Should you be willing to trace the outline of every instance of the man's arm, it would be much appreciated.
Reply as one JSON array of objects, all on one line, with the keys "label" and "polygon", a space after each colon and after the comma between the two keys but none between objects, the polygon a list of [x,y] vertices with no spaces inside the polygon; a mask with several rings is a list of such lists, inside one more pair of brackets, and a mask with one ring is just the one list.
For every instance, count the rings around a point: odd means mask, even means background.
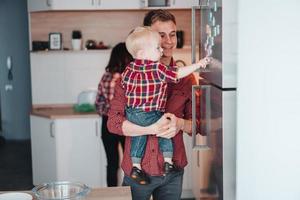
[{"label": "man's arm", "polygon": [[177,117],[173,114],[170,113],[166,113],[165,116],[166,116],[170,119],[170,123],[168,126],[167,130],[164,131],[159,133],[160,134],[156,134],[156,136],[165,138],[169,138],[167,139],[174,137],[180,131],[186,132],[187,134],[191,135],[192,129],[192,122],[191,120],[187,120]]},{"label": "man's arm", "polygon": [[131,122],[126,119],[125,114],[126,99],[123,87],[122,87],[120,79],[116,82],[114,98],[112,99],[110,103],[111,105],[110,109],[108,113],[108,128],[110,132],[120,135],[131,136],[147,135],[159,133],[159,132],[163,132],[167,129],[167,125],[171,122],[165,117],[163,117],[157,122],[149,126],[145,127],[137,125]]},{"label": "man's arm", "polygon": [[177,79],[178,77],[179,79],[185,77],[190,74],[196,70],[200,68],[205,68],[208,63],[209,63],[211,59],[207,57],[206,57],[202,59],[196,63],[188,66],[180,67],[178,69]]},{"label": "man's arm", "polygon": [[123,132],[125,136],[134,136],[149,135],[153,135],[161,132],[165,132],[169,127],[170,121],[166,116],[162,116],[157,122],[149,126],[144,127],[142,126],[137,125],[127,120],[124,121],[122,127]]}]

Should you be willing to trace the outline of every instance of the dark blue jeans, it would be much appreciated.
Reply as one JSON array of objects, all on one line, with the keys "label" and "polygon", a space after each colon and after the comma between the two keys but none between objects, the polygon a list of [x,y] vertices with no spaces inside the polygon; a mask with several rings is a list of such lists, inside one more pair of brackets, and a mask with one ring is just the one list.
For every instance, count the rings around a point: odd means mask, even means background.
[{"label": "dark blue jeans", "polygon": [[154,200],[179,200],[181,199],[182,187],[184,170],[173,172],[166,174],[166,176],[149,176],[150,182],[148,185],[141,185],[129,177],[125,175],[123,181],[122,185],[125,186],[130,186],[131,188],[132,200],[149,200],[152,194]]},{"label": "dark blue jeans", "polygon": [[[148,126],[154,123],[160,119],[163,114],[163,112],[157,111],[146,112],[141,109],[138,109],[130,107],[126,107],[126,119],[133,123],[142,126]],[[142,158],[144,154],[145,149],[147,140],[147,135],[142,135],[144,136],[135,136],[131,137],[131,148],[130,152],[132,161],[134,163],[140,163]],[[159,144],[160,150],[162,153],[164,157],[171,158],[173,157],[173,148],[172,141],[171,139],[163,138],[159,138]]]}]

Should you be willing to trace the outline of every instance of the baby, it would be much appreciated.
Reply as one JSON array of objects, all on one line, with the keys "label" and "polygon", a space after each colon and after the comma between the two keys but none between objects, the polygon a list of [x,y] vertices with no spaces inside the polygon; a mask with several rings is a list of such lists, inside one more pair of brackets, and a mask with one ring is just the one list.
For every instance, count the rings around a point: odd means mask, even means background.
[{"label": "baby", "polygon": [[[154,123],[161,118],[164,113],[167,98],[166,91],[168,82],[176,82],[180,79],[190,74],[201,67],[205,68],[210,59],[206,58],[202,59],[198,62],[189,66],[181,67],[171,66],[167,66],[159,62],[163,52],[163,50],[160,45],[160,40],[161,38],[158,32],[154,31],[149,27],[137,27],[129,34],[126,40],[126,48],[133,57],[135,59],[127,66],[122,74],[122,84],[125,90],[125,95],[127,99],[126,116],[129,121],[141,126],[148,126]],[[145,150],[147,139],[146,135],[131,137],[131,145],[130,154],[133,165],[130,176],[133,179],[140,184],[148,184],[149,180],[147,174],[142,170],[141,161]],[[173,153],[173,145],[171,139],[163,138],[158,138],[160,151],[161,151],[164,158],[164,172],[169,173],[177,169],[176,168],[172,161]]]}]

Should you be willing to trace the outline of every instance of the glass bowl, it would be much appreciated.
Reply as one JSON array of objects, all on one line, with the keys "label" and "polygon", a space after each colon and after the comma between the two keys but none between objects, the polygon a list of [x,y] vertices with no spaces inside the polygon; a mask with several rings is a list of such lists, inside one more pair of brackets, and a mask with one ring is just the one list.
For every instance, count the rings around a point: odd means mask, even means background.
[{"label": "glass bowl", "polygon": [[74,182],[63,181],[59,182],[53,182],[41,184],[33,188],[32,191],[37,199],[40,200],[80,200],[85,199],[88,193],[91,189],[87,186],[85,184]]}]

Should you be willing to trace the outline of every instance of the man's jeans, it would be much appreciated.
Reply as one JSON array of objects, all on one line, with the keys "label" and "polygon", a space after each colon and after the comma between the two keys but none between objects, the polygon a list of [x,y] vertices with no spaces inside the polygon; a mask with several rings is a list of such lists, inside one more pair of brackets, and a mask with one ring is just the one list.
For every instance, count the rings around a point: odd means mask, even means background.
[{"label": "man's jeans", "polygon": [[[157,111],[146,112],[140,109],[136,109],[131,107],[127,107],[126,110],[126,119],[133,123],[142,126],[148,126],[154,123],[160,119],[163,114],[163,112]],[[143,157],[146,145],[147,138],[146,134],[142,136],[132,136],[131,139],[131,152],[130,150],[131,158],[133,163],[140,163],[142,158]],[[163,138],[159,138],[159,144],[160,150],[163,154],[163,157],[172,158],[173,156],[173,148],[172,141],[171,139]]]},{"label": "man's jeans", "polygon": [[173,172],[166,174],[166,176],[149,176],[150,182],[148,185],[141,185],[137,183],[136,182],[136,181],[125,175],[123,181],[122,185],[125,186],[130,186],[131,188],[132,200],[149,200],[152,194],[153,200],[179,200],[181,199],[182,187],[184,170]]}]

